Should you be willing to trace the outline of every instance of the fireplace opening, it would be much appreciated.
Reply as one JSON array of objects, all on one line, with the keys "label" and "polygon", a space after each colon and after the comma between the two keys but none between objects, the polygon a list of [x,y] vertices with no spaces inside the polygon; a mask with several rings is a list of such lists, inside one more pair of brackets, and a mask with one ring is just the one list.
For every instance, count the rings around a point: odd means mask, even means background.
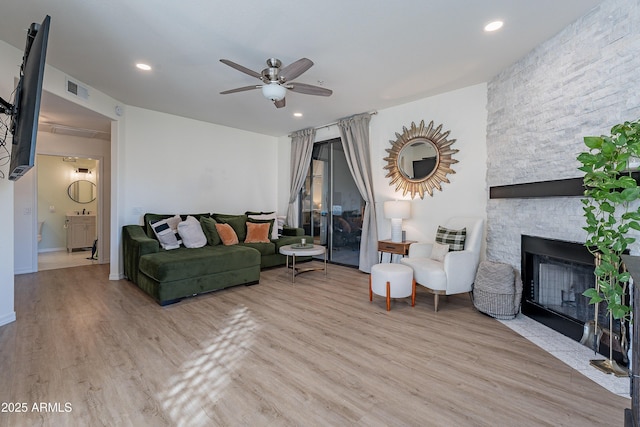
[{"label": "fireplace opening", "polygon": [[[595,305],[589,304],[589,299],[581,294],[587,289],[595,286],[595,261],[593,256],[582,243],[570,242],[523,235],[521,236],[523,295],[522,313],[577,341],[582,341],[593,324],[595,313]],[[614,332],[614,359],[619,363],[626,366],[627,358],[620,344],[621,326],[620,321],[614,320],[613,327],[610,326],[605,303],[600,303],[598,307],[598,325],[605,333],[600,340],[598,352],[609,358],[609,330]]]}]

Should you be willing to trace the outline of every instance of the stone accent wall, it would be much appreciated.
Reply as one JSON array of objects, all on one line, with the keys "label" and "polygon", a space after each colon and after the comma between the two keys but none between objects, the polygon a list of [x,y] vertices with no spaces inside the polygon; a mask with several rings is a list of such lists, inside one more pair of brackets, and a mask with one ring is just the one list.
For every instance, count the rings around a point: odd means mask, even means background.
[{"label": "stone accent wall", "polygon": [[[607,0],[488,82],[487,164],[487,183],[492,186],[579,177],[577,156],[583,149],[583,136],[608,134],[614,124],[640,118],[640,0]],[[520,234],[582,242],[584,238],[581,197],[489,200],[487,210],[487,260],[504,261],[520,269]]]}]

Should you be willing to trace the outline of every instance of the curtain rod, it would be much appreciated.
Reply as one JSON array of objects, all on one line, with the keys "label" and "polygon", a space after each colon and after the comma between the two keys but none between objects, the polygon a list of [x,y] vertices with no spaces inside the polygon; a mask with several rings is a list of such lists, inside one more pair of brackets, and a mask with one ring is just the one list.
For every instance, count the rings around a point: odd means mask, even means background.
[{"label": "curtain rod", "polygon": [[[341,119],[330,123],[320,126],[314,128],[316,131],[321,129],[330,127],[336,125]],[[374,110],[367,113],[370,115],[374,115],[378,114],[378,110]],[[292,137],[293,136],[293,132],[292,134],[287,135],[288,137]],[[363,114],[365,113],[360,113]]]}]

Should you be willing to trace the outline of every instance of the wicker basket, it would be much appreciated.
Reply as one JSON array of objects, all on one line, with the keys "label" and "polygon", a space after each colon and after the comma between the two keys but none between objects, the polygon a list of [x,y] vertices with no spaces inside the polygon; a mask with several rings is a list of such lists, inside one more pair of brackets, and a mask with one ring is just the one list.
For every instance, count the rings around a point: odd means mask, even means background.
[{"label": "wicker basket", "polygon": [[519,313],[522,293],[522,283],[519,273],[511,266],[506,264],[484,261],[480,264],[475,280],[473,290],[473,298],[474,306],[481,312],[498,319],[513,319]]}]

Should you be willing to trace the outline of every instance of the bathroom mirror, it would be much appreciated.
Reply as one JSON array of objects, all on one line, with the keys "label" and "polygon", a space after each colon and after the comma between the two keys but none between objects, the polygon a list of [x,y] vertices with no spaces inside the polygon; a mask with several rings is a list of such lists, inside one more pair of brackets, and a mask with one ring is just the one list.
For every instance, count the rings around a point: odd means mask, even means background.
[{"label": "bathroom mirror", "polygon": [[96,199],[96,186],[93,182],[86,180],[78,180],[71,183],[68,188],[68,194],[71,199],[75,202],[84,204],[92,202]]},{"label": "bathroom mirror", "polygon": [[390,179],[390,185],[396,185],[396,191],[403,190],[403,196],[410,192],[413,199],[417,193],[423,199],[426,192],[433,197],[433,189],[442,190],[441,182],[450,183],[446,175],[455,172],[450,165],[459,162],[451,157],[459,150],[451,149],[451,145],[457,140],[447,138],[450,132],[441,133],[442,125],[435,128],[432,120],[427,127],[423,120],[418,127],[412,121],[410,129],[403,127],[403,134],[396,133],[396,141],[390,141],[392,148],[386,150],[389,155],[383,159],[388,162],[384,169],[388,170],[386,177]]}]

